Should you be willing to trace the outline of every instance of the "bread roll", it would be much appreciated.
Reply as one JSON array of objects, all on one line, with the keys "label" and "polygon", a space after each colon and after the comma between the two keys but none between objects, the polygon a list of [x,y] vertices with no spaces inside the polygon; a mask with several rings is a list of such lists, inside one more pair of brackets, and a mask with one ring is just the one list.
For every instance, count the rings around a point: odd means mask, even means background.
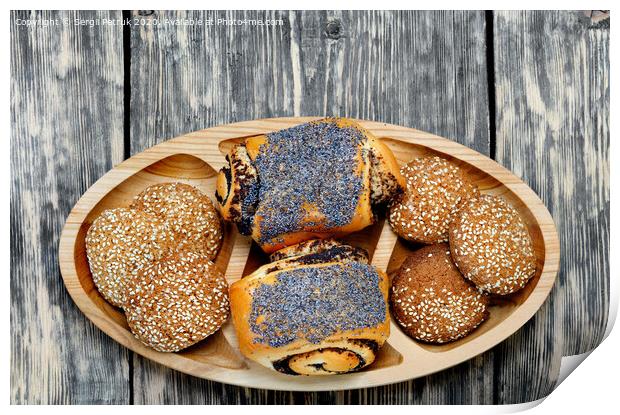
[{"label": "bread roll", "polygon": [[201,253],[186,251],[178,251],[137,272],[137,276],[127,285],[127,302],[123,305],[129,327],[136,338],[146,345],[160,352],[176,352],[186,348],[208,337],[220,328],[228,318],[229,311],[228,285],[224,276],[210,260],[208,256]]},{"label": "bread roll", "polygon": [[[296,375],[324,375],[345,373],[359,370],[371,364],[375,359],[378,351],[389,335],[389,313],[387,304],[389,281],[385,274],[367,263],[346,255],[343,261],[335,259],[338,254],[332,247],[333,256],[325,252],[290,257],[263,266],[250,275],[232,284],[230,290],[231,310],[241,352],[248,358],[281,373]],[[317,262],[311,259],[316,254],[323,254],[324,260]]]},{"label": "bread roll", "polygon": [[375,221],[372,206],[387,202],[407,187],[397,163],[389,148],[354,121],[342,118],[330,118],[304,124],[265,135],[246,138],[244,143],[233,148],[227,156],[229,165],[220,170],[216,194],[219,209],[224,219],[236,223],[241,234],[251,235],[266,253],[307,240],[337,237],[362,229]]}]

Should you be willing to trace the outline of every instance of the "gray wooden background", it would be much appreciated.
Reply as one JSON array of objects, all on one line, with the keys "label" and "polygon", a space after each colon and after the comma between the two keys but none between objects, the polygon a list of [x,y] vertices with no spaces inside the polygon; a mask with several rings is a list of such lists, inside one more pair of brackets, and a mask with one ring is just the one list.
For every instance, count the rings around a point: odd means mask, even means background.
[{"label": "gray wooden background", "polygon": [[[609,299],[608,245],[609,241],[609,20],[596,21],[582,12],[339,12],[152,12],[45,12],[11,11],[11,402],[36,404],[85,403],[151,404],[166,403],[357,403],[397,404],[514,403],[535,400],[551,393],[558,376],[561,356],[588,352],[601,341],[607,320]],[[302,115],[339,115],[387,122],[429,131],[457,141],[489,155],[521,177],[539,194],[553,215],[561,237],[562,261],[558,282],[541,310],[519,331],[492,350],[454,368],[424,378],[383,387],[342,392],[293,393],[246,389],[198,379],[164,368],[125,349],[103,334],[81,314],[64,289],[57,264],[57,240],[69,210],[88,187],[121,160],[181,133],[226,123],[257,118]],[[283,26],[179,26],[165,25],[28,27],[15,25],[15,19],[58,18],[120,18],[135,16],[146,18],[282,18]]]}]

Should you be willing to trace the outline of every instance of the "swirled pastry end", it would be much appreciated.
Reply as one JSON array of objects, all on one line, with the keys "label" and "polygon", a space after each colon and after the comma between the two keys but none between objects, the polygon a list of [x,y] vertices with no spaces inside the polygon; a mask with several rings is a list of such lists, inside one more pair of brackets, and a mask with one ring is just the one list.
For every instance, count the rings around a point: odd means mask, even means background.
[{"label": "swirled pastry end", "polygon": [[251,234],[256,206],[258,202],[258,177],[257,172],[252,162],[244,145],[237,145],[228,153],[226,157],[228,165],[222,168],[217,176],[216,198],[218,209],[225,220],[232,222],[236,224],[241,234],[246,235]]},{"label": "swirled pastry end", "polygon": [[230,290],[232,314],[241,352],[247,357],[267,367],[289,374],[314,375],[345,373],[358,370],[371,364],[375,359],[377,351],[389,336],[389,315],[387,300],[389,281],[387,275],[368,264],[355,261],[346,262],[328,261],[303,265],[299,259],[307,256],[299,256],[284,259],[261,267],[250,275],[234,283]]}]

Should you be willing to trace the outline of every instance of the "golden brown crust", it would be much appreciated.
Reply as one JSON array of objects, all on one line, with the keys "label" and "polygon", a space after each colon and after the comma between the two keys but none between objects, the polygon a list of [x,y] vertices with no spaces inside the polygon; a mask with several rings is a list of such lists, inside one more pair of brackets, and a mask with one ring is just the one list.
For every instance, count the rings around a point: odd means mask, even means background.
[{"label": "golden brown crust", "polygon": [[480,289],[493,294],[506,295],[522,289],[535,274],[536,262],[532,240],[525,223],[517,211],[502,198],[489,195],[483,195],[478,198],[471,199],[461,210],[450,226],[450,244],[454,260],[460,271]]},{"label": "golden brown crust", "polygon": [[369,253],[364,249],[355,247],[329,239],[327,240],[312,240],[303,242],[277,251],[270,256],[272,262],[266,272],[271,273],[276,271],[293,267],[330,262],[356,262],[369,264]]},{"label": "golden brown crust", "polygon": [[253,161],[257,158],[261,146],[267,144],[269,138],[265,135],[259,135],[257,136],[248,137],[245,141],[245,146],[250,159]]},{"label": "golden brown crust", "polygon": [[174,240],[173,233],[167,225],[157,217],[144,212],[126,208],[117,208],[104,211],[100,216],[96,218],[86,234],[86,251],[93,280],[98,290],[108,302],[118,307],[124,306],[127,286],[134,277],[139,269],[149,266],[152,261],[160,258],[172,250],[176,245]]},{"label": "golden brown crust", "polygon": [[425,247],[415,252],[405,260],[392,283],[390,300],[393,316],[404,331],[413,338],[430,343],[443,343],[453,341],[467,335],[482,323],[488,316],[487,308],[489,303],[488,297],[478,291],[464,279],[452,261],[448,244],[443,243]]},{"label": "golden brown crust", "polygon": [[400,170],[407,181],[407,188],[403,196],[391,204],[389,211],[389,222],[395,232],[404,239],[421,243],[430,244],[448,241],[448,232],[449,224],[465,201],[480,194],[477,187],[471,182],[460,168],[446,160],[436,156],[428,156],[412,160]]},{"label": "golden brown crust", "polygon": [[223,235],[219,216],[210,199],[196,188],[190,185],[181,183],[162,183],[150,186],[140,193],[133,201],[131,207],[156,216],[165,223],[172,232],[176,242],[176,248],[180,250],[190,250],[204,254],[210,259],[214,259],[220,247]]},{"label": "golden brown crust", "polygon": [[140,271],[128,287],[127,301],[124,307],[128,324],[133,334],[146,345],[162,352],[175,352],[195,344],[217,331],[226,320],[229,312],[228,285],[223,275],[206,256],[195,252],[182,251],[167,257]]},{"label": "golden brown crust", "polygon": [[[271,253],[288,246],[297,244],[304,241],[312,239],[337,238],[345,236],[351,233],[362,229],[374,223],[374,216],[370,210],[365,208],[367,204],[363,202],[358,207],[354,216],[350,223],[345,226],[331,228],[323,230],[315,226],[308,226],[311,230],[293,232],[279,235],[277,239],[261,243],[261,233],[257,225],[253,228],[252,237],[260,245],[264,252]],[[260,223],[261,217],[255,217],[255,223]]]},{"label": "golden brown crust", "polygon": [[[330,319],[342,312],[335,309],[318,321],[315,317],[303,331],[293,333],[278,325],[277,321],[286,321],[286,325],[300,318],[300,313],[303,309],[295,297],[286,296],[287,291],[308,288],[307,294],[316,301],[328,302],[336,289],[325,284],[314,287],[310,282],[324,274],[330,281],[343,273],[328,274],[335,267],[347,274],[358,269],[368,270],[369,265],[353,263],[327,262],[318,264],[304,265],[292,264],[288,267],[278,267],[278,263],[265,265],[250,275],[232,284],[230,291],[231,309],[241,352],[247,357],[267,367],[291,374],[329,374],[361,369],[374,361],[377,350],[389,336],[389,311],[387,305],[389,280],[386,274],[372,268],[377,274],[377,285],[374,289],[379,297],[372,300],[383,304],[384,308],[377,323],[370,326],[354,326],[350,329],[330,331],[326,329]],[[257,313],[263,307],[279,307],[280,312],[290,309],[292,313],[282,320],[283,316],[271,318],[280,315],[265,311]],[[266,291],[275,296],[284,295],[280,300],[285,304],[272,301],[264,305]],[[320,338],[306,338],[313,333],[324,333]],[[373,293],[373,287],[369,286],[359,290]],[[346,309],[353,314],[360,312],[356,307]],[[341,298],[344,303],[348,300],[346,290]],[[277,335],[271,330],[281,330]],[[272,272],[274,265],[279,269]]]}]

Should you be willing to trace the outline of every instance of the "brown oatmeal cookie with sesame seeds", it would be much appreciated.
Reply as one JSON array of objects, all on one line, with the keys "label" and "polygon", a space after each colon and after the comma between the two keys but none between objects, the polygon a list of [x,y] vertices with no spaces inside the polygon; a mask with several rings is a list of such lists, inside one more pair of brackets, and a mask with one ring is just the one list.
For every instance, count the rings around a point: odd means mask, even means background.
[{"label": "brown oatmeal cookie with sesame seeds", "polygon": [[172,255],[140,271],[138,276],[128,288],[127,301],[124,308],[130,329],[140,341],[156,350],[164,352],[174,352],[188,347],[206,338],[218,330],[227,319],[229,311],[228,285],[224,276],[206,256],[195,252],[183,251]]},{"label": "brown oatmeal cookie with sesame seeds", "polygon": [[181,183],[163,183],[150,186],[138,195],[134,200],[131,207],[153,214],[161,218],[173,231],[180,250],[190,250],[202,253],[211,260],[215,258],[220,247],[222,239],[222,230],[219,216],[214,206],[209,198],[193,186]]},{"label": "brown oatmeal cookie with sesame seeds", "polygon": [[108,209],[94,220],[86,235],[86,251],[93,280],[98,290],[108,302],[116,306],[120,307],[124,304],[126,287],[128,283],[135,275],[138,270],[147,266],[153,261],[160,258],[175,246],[170,230],[164,223],[156,217],[147,213],[127,208]]},{"label": "brown oatmeal cookie with sesame seeds", "polygon": [[448,241],[448,229],[450,222],[460,207],[466,200],[479,194],[477,187],[471,182],[459,167],[440,157],[434,156],[427,156],[412,160],[401,168],[401,173],[407,181],[407,188],[403,196],[390,205],[388,219],[395,233],[407,240],[428,244]]},{"label": "brown oatmeal cookie with sesame seeds", "polygon": [[448,244],[443,243],[425,247],[416,251],[405,260],[392,283],[390,300],[393,316],[405,333],[414,338],[428,343],[443,343],[453,341],[467,335],[482,323],[488,316],[487,308],[489,304],[488,296],[477,291],[474,286],[465,280],[452,261]]},{"label": "brown oatmeal cookie with sesame seeds", "polygon": [[450,244],[453,257],[456,264],[465,277],[472,281],[480,290],[495,294],[506,295],[522,289],[534,274],[536,269],[536,260],[531,237],[525,224],[519,213],[502,198],[489,195],[483,195],[478,198],[470,200],[461,210],[450,226]]}]

